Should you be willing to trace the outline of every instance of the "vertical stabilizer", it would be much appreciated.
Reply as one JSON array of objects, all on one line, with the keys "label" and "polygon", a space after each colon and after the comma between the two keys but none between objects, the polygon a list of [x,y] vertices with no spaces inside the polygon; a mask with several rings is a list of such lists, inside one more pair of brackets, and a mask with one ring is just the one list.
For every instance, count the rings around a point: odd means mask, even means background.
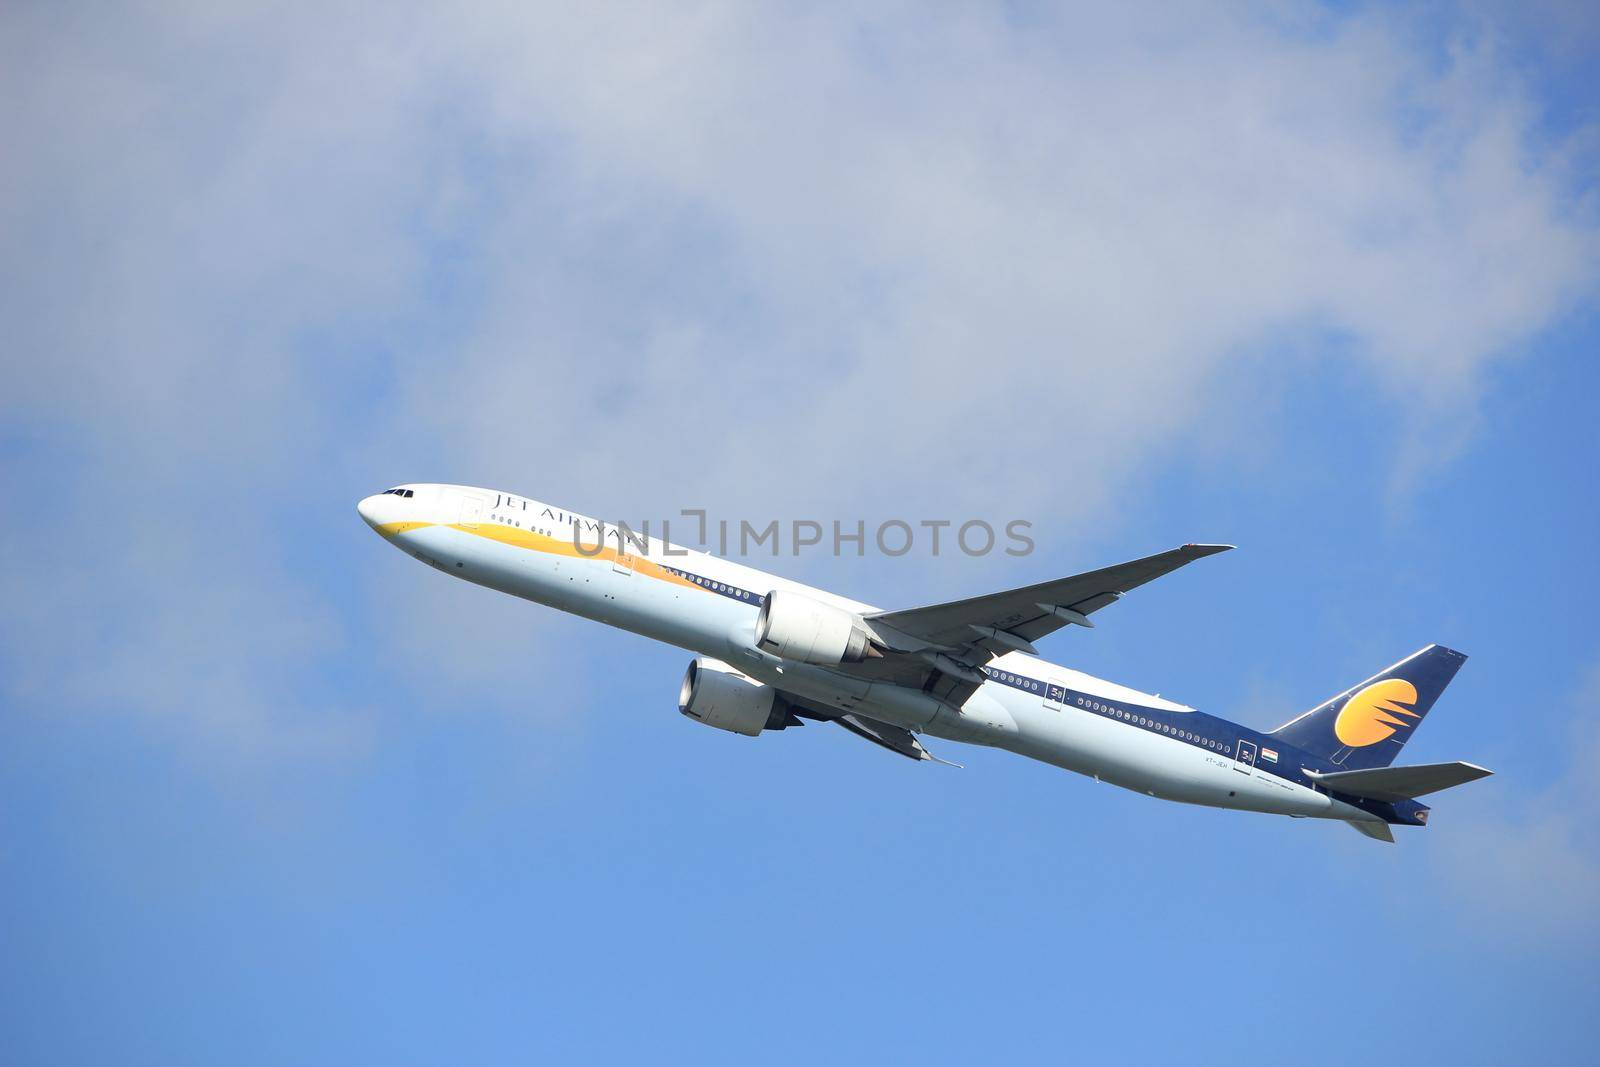
[{"label": "vertical stabilizer", "polygon": [[1341,769],[1355,770],[1389,766],[1467,658],[1463,653],[1432,644],[1282,726],[1270,735],[1325,759]]}]

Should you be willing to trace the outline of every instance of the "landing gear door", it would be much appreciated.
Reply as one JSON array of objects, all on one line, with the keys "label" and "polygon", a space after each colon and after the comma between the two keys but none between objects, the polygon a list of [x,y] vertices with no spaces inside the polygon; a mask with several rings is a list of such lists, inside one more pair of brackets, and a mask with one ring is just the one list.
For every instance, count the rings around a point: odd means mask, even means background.
[{"label": "landing gear door", "polygon": [[1250,773],[1254,767],[1257,755],[1257,746],[1253,741],[1239,740],[1236,745],[1234,768],[1242,773]]}]

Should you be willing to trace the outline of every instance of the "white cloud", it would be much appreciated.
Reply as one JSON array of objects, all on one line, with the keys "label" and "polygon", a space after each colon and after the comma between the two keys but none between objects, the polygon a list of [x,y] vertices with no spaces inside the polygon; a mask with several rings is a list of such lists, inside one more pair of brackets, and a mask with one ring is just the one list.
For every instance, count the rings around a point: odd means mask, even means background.
[{"label": "white cloud", "polygon": [[[516,5],[471,14],[308,6],[251,13],[166,7],[84,20],[66,9],[10,7],[0,17],[9,165],[0,182],[8,278],[0,307],[13,329],[1,414],[57,465],[26,480],[63,520],[51,529],[14,531],[13,560],[53,546],[83,560],[118,610],[69,642],[45,575],[12,569],[6,587],[26,605],[4,634],[9,656],[49,674],[85,655],[102,665],[79,678],[76,698],[162,713],[187,702],[244,707],[235,728],[266,736],[275,705],[237,698],[255,680],[329,664],[347,626],[296,542],[355,525],[348,503],[373,484],[413,476],[509,485],[604,514],[657,515],[687,504],[774,515],[1007,511],[1046,461],[1059,513],[1030,515],[1060,533],[1174,445],[1225,436],[1251,397],[1216,395],[1218,375],[1270,339],[1340,334],[1389,407],[1446,428],[1468,409],[1484,367],[1517,351],[1594,285],[1595,227],[1573,199],[1565,145],[1542,133],[1538,105],[1481,26],[1466,26],[1442,55],[1391,15],[1336,17],[1302,6],[1170,10],[1162,23],[1093,6],[1031,16],[907,5],[868,16],[835,9],[707,4],[656,13]],[[134,539],[101,536],[107,501]],[[220,636],[242,614],[259,633]]]},{"label": "white cloud", "polygon": [[[1056,25],[1020,27],[973,13],[929,25],[919,9],[841,22],[802,11],[755,19],[741,6],[613,34],[554,24],[543,15],[460,46],[490,94],[486,124],[501,141],[536,147],[580,218],[551,225],[548,202],[512,202],[485,254],[495,278],[480,332],[453,355],[454,396],[484,398],[495,418],[449,425],[479,465],[535,466],[540,450],[606,418],[659,439],[679,412],[697,431],[655,455],[701,472],[719,494],[762,495],[760,474],[782,463],[786,499],[941,499],[958,508],[1014,496],[1026,474],[1007,455],[1073,455],[1060,477],[1062,497],[1093,503],[1108,480],[1206,417],[1205,433],[1218,433],[1229,413],[1197,408],[1196,389],[1242,348],[1295,326],[1343,332],[1391,398],[1425,424],[1430,411],[1458,413],[1487,361],[1510,353],[1592,281],[1594,231],[1568,219],[1558,152],[1533,142],[1530,105],[1487,50],[1462,46],[1441,63],[1408,47],[1394,26],[1359,20],[1299,37],[1243,18],[1188,18],[1181,31],[1146,32],[1138,18],[1076,13]],[[771,437],[805,436],[805,449],[758,447],[746,420],[706,424],[699,412],[765,412]],[[634,490],[610,449],[569,459],[595,476]],[[577,363],[592,352],[603,362],[570,379],[551,377],[550,355]],[[615,271],[634,302],[623,313],[595,286]],[[538,244],[557,250],[569,276],[527,259]],[[526,411],[544,431],[510,427]]]}]

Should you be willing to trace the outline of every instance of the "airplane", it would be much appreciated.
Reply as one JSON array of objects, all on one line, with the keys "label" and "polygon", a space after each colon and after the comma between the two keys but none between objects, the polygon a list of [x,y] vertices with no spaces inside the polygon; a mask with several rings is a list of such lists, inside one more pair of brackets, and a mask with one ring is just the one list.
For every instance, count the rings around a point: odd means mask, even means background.
[{"label": "airplane", "polygon": [[1193,544],[1070,577],[958,601],[888,611],[508,492],[450,484],[412,483],[366,497],[357,504],[361,518],[395,547],[454,577],[672,644],[694,653],[679,689],[679,711],[698,723],[746,736],[828,721],[903,757],[947,763],[924,746],[923,737],[999,748],[1163,800],[1307,818],[1342,820],[1369,838],[1393,843],[1392,826],[1426,826],[1430,809],[1415,798],[1490,775],[1487,769],[1463,762],[1394,767],[1393,761],[1467,657],[1434,643],[1266,733],[1044,660],[1034,642],[1069,626],[1094,628],[1093,615],[1149,581],[1233,546]]}]

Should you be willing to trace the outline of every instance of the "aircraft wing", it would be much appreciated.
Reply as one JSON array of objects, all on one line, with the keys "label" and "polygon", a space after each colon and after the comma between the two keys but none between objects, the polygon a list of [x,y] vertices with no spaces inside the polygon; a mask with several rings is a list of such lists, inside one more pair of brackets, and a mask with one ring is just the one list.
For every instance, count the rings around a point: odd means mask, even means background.
[{"label": "aircraft wing", "polygon": [[955,657],[964,660],[981,647],[989,650],[980,662],[1013,649],[1035,654],[1032,642],[1072,623],[1093,627],[1088,617],[1135,588],[1191,562],[1233,548],[1227,545],[1186,545],[1179,548],[1102,569],[1021,588],[927,607],[871,614],[865,619],[897,651],[933,651],[967,654]]},{"label": "aircraft wing", "polygon": [[[917,761],[932,761],[956,767],[962,766],[934,755],[925,748],[916,734],[904,728],[853,712],[841,714],[838,710],[816,703],[796,694],[784,692],[783,697],[804,711],[806,718],[835,722],[850,732],[888,750]],[[801,718],[794,718],[788,725],[801,725]]]},{"label": "aircraft wing", "polygon": [[885,748],[914,760],[931,760],[953,766],[958,766],[931,754],[914,734],[904,728],[852,713],[834,720],[841,726],[853,733]]},{"label": "aircraft wing", "polygon": [[1094,571],[1003,592],[919,608],[868,614],[863,618],[887,653],[843,669],[854,676],[919,688],[958,708],[985,679],[980,669],[994,657],[1015,650],[1037,655],[1032,642],[1072,623],[1092,627],[1089,616],[1135,588],[1191,562],[1233,548],[1227,545],[1186,545],[1176,549]]}]

